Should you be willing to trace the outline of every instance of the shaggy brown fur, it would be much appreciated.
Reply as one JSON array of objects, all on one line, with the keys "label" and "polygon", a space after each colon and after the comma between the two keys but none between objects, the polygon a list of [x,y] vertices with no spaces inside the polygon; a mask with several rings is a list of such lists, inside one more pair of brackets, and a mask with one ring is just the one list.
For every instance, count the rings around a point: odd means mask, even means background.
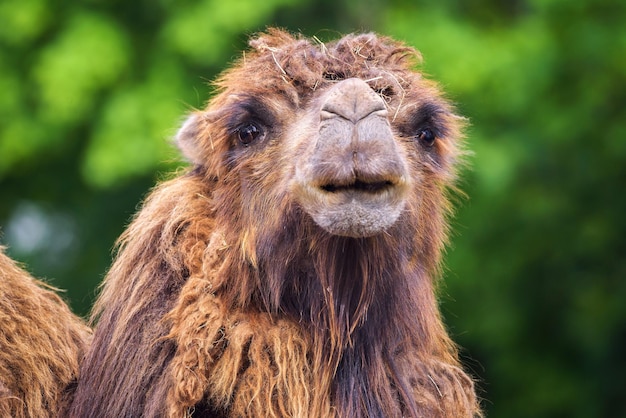
[{"label": "shaggy brown fur", "polygon": [[454,418],[480,415],[472,380],[462,369],[438,311],[435,289],[450,207],[446,191],[455,181],[455,166],[462,153],[459,144],[461,122],[433,84],[412,69],[418,53],[400,43],[371,34],[351,35],[326,45],[273,30],[250,41],[253,49],[217,81],[218,93],[204,111],[196,111],[178,132],[178,145],[194,165],[188,172],[155,188],[122,238],[117,258],[107,276],[92,316],[97,323],[93,344],[85,360],[71,412],[72,417],[395,417]]},{"label": "shaggy brown fur", "polygon": [[71,390],[66,390],[67,386],[77,379],[80,358],[82,358],[91,335],[89,328],[79,318],[72,314],[61,298],[55,293],[55,289],[34,279],[5,255],[0,246],[0,417],[20,418],[25,417],[40,418],[62,416],[57,414],[69,400]]}]

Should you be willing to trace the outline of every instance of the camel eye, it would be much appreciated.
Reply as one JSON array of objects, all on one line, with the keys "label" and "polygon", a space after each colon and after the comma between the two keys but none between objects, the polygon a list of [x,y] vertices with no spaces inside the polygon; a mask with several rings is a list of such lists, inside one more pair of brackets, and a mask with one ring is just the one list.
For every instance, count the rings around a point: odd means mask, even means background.
[{"label": "camel eye", "polygon": [[242,145],[249,146],[253,142],[263,135],[263,129],[255,123],[251,122],[240,127],[236,131],[238,138]]},{"label": "camel eye", "polygon": [[436,139],[436,138],[434,134],[431,129],[427,128],[421,130],[417,133],[416,138],[424,145],[428,147],[431,147],[434,143]]}]

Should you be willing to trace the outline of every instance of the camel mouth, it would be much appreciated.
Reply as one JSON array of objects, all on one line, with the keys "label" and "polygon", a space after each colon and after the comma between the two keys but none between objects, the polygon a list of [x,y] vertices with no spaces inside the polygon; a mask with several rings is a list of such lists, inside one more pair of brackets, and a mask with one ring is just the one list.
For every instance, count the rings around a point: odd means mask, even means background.
[{"label": "camel mouth", "polygon": [[362,192],[372,194],[382,193],[391,189],[395,186],[394,182],[388,180],[368,182],[370,181],[355,180],[355,181],[348,184],[341,184],[329,183],[321,185],[320,189],[328,193],[355,192]]},{"label": "camel mouth", "polygon": [[394,177],[365,179],[359,178],[346,181],[339,179],[328,180],[317,182],[313,181],[295,182],[295,189],[298,200],[305,212],[309,214],[318,225],[331,234],[350,237],[367,237],[379,234],[391,227],[396,221],[404,210],[406,198],[410,187],[405,177]]}]

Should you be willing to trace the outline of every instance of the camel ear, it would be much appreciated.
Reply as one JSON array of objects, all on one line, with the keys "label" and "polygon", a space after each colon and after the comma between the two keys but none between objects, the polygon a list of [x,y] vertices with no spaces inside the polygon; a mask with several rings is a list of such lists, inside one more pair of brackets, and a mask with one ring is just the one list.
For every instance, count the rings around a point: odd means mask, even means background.
[{"label": "camel ear", "polygon": [[196,112],[191,114],[183,124],[176,134],[175,141],[185,158],[190,162],[196,164],[201,164],[202,161],[201,150],[199,143],[200,126],[203,119],[200,112]]}]

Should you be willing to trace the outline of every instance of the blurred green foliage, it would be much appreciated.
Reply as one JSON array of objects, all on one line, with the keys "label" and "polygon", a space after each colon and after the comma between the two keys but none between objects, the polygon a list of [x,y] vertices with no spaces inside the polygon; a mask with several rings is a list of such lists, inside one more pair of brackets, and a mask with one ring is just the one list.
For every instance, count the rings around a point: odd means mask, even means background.
[{"label": "blurred green foliage", "polygon": [[456,0],[428,1],[284,0],[196,0],[118,1],[86,0],[56,4],[44,0],[1,0],[0,7],[0,238],[13,257],[25,262],[33,273],[68,291],[66,296],[77,312],[86,313],[110,260],[110,250],[143,196],[157,180],[180,165],[169,140],[188,108],[201,107],[211,93],[207,83],[244,48],[247,35],[273,24],[328,40],[349,31],[374,30],[406,41],[424,53],[423,71],[439,80],[469,121],[468,142],[475,155],[461,185],[470,198],[460,199],[441,297],[445,317],[468,365],[478,378],[488,417],[626,417],[626,146],[626,3],[615,0]]}]

